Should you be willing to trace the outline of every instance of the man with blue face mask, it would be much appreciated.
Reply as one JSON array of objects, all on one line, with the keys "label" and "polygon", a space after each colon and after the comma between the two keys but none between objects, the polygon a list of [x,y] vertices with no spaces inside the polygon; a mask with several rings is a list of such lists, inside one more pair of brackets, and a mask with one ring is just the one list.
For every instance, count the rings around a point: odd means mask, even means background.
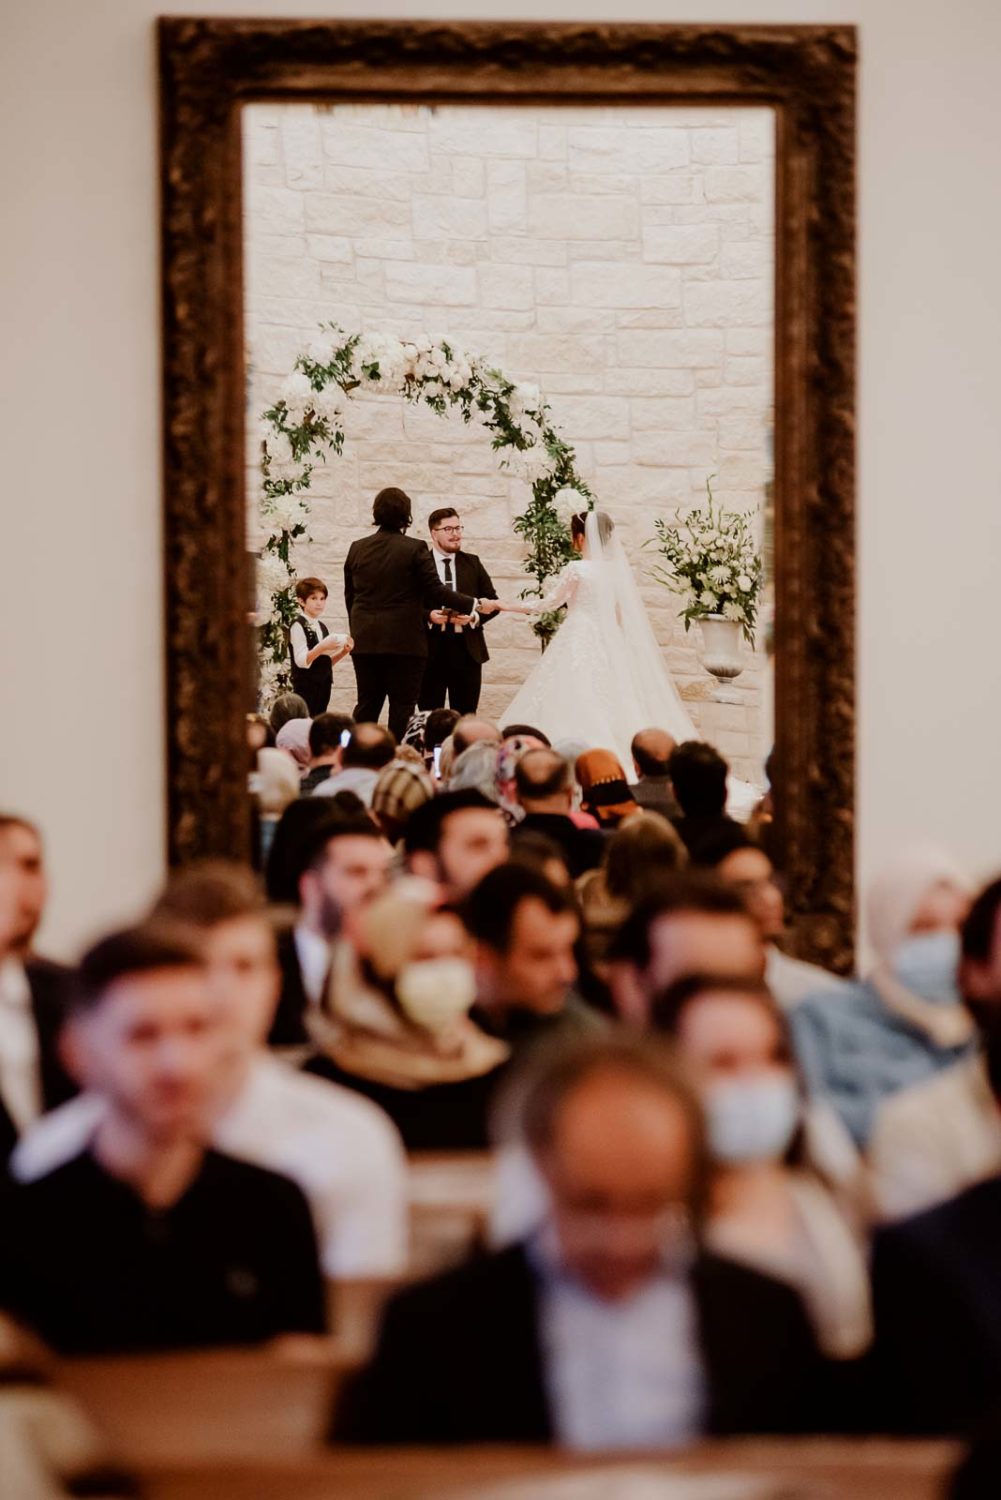
[{"label": "man with blue face mask", "polygon": [[967,1132],[965,1160],[970,1186],[936,1207],[882,1232],[877,1240],[874,1262],[878,1344],[884,1366],[900,1396],[899,1425],[907,1430],[925,1432],[967,1430],[1001,1400],[1001,1111],[998,1104],[1001,1081],[1001,878],[991,883],[974,902],[962,927],[960,977],[964,999],[980,1033],[978,1112],[950,1097],[948,1117],[925,1098],[925,1143],[942,1153],[944,1140],[955,1146],[958,1112]]},{"label": "man with blue face mask", "polygon": [[537,1058],[519,1096],[519,1127],[547,1190],[545,1219],[527,1240],[398,1295],[389,1307],[374,1360],[344,1404],[339,1436],[366,1443],[555,1442],[574,1449],[651,1448],[688,1443],[708,1433],[836,1430],[839,1414],[822,1392],[827,1374],[797,1295],[774,1280],[702,1249],[700,1235],[708,1164],[697,1103],[669,1056],[642,1038],[608,1036],[568,1043]]}]

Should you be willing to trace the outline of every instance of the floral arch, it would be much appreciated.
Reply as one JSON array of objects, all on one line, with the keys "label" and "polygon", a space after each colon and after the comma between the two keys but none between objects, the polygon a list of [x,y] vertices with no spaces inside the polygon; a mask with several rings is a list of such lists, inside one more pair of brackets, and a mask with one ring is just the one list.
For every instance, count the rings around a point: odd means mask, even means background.
[{"label": "floral arch", "polygon": [[[258,562],[258,594],[260,601],[260,697],[265,703],[288,685],[287,629],[296,616],[294,545],[308,531],[310,478],[316,464],[344,451],[346,414],[354,391],[397,395],[413,405],[423,404],[443,416],[453,412],[485,428],[502,469],[531,485],[532,499],[513,524],[526,543],[525,569],[533,582],[522,594],[541,597],[546,580],[559,571],[570,557],[569,514],[594,504],[592,493],[577,472],[575,451],[550,423],[549,408],[537,386],[512,380],[482,357],[460,351],[447,340],[420,336],[406,341],[385,333],[347,334],[335,325],[326,325],[306,353],[299,356],[274,405],[264,413],[260,517],[267,534]],[[533,628],[545,641],[556,631],[559,617],[542,615]]]}]

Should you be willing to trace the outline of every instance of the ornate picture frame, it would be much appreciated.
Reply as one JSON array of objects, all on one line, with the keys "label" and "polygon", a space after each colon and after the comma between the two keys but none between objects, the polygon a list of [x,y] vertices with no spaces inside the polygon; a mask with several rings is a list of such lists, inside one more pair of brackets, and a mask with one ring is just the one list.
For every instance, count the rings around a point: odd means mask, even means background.
[{"label": "ornate picture frame", "polygon": [[227,20],[171,17],[159,20],[167,711],[168,849],[174,864],[207,854],[244,857],[251,847],[245,721],[254,670],[247,621],[250,586],[246,547],[240,110],[248,102],[377,100],[555,102],[769,105],[776,110],[775,521],[776,657],[775,847],[788,884],[793,946],[798,954],[843,971],[851,966],[854,944],[855,674],[855,28],[848,26],[720,26]]}]

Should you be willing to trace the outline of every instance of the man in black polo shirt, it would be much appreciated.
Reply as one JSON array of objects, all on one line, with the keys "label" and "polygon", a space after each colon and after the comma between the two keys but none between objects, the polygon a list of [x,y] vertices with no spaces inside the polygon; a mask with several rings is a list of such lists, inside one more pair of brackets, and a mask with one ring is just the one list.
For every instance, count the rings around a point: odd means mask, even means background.
[{"label": "man in black polo shirt", "polygon": [[197,953],[174,933],[149,927],[116,933],[84,956],[65,1034],[66,1058],[82,1086],[103,1098],[106,1108],[85,1151],[45,1177],[9,1192],[0,1209],[0,1304],[64,1354],[255,1342],[289,1331],[322,1332],[324,1324],[322,1286],[310,1213],[300,1190],[286,1178],[206,1149],[203,1143],[226,1074],[228,1031]]}]

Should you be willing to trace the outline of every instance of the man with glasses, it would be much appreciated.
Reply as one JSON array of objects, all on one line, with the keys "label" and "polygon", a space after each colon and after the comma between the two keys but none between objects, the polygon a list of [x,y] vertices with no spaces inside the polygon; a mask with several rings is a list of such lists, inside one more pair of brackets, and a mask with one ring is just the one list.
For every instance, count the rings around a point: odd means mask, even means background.
[{"label": "man with glasses", "polygon": [[[435,608],[427,613],[428,655],[419,701],[422,710],[444,707],[447,695],[450,708],[463,715],[476,713],[480,696],[483,665],[489,658],[482,627],[485,618],[479,609],[467,615],[456,614],[444,608]],[[435,510],[429,517],[432,555],[441,585],[481,599],[497,599],[493,584],[479,557],[462,550],[463,529],[456,509],[448,507]]]}]

